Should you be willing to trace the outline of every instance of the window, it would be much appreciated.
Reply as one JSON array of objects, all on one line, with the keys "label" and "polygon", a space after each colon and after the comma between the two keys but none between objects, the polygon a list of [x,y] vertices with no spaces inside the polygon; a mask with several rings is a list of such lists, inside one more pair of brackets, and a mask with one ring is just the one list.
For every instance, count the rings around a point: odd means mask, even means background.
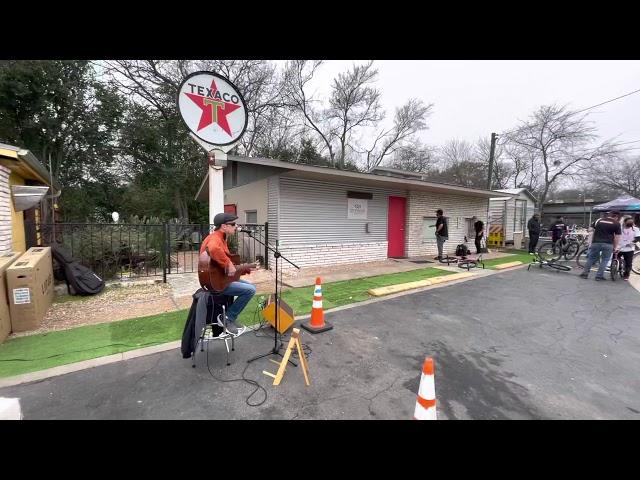
[{"label": "window", "polygon": [[475,221],[471,218],[466,218],[466,234],[468,238],[474,238],[475,236],[475,229],[474,225]]},{"label": "window", "polygon": [[422,242],[425,243],[429,241],[436,241],[435,232],[435,224],[438,218],[434,217],[423,217],[422,232]]},{"label": "window", "polygon": [[257,224],[257,211],[255,210],[248,210],[246,211],[245,212],[245,223],[250,224]]}]

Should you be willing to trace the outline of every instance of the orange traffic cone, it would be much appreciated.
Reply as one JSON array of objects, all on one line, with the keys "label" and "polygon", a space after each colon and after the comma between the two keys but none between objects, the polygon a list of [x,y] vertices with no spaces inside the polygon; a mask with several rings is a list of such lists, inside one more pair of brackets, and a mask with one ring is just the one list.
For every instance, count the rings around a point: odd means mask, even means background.
[{"label": "orange traffic cone", "polygon": [[334,327],[324,320],[324,315],[322,303],[321,277],[316,278],[311,316],[309,323],[305,323],[301,324],[302,328],[312,333],[320,333],[329,330]]},{"label": "orange traffic cone", "polygon": [[416,404],[414,415],[414,419],[419,420],[436,420],[436,403],[435,394],[434,371],[434,363],[432,358],[427,357],[423,365],[422,374]]}]

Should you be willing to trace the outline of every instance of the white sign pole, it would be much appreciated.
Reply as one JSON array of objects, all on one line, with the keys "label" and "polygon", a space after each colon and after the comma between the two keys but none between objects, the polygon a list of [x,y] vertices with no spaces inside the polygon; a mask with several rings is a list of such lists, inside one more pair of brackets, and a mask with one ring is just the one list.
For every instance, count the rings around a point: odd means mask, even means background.
[{"label": "white sign pole", "polygon": [[231,145],[220,147],[205,142],[192,133],[190,133],[191,137],[209,154],[208,165],[208,177],[209,199],[209,224],[212,225],[215,215],[224,211],[224,193],[223,180],[224,168],[227,162],[227,152],[235,146],[235,143]]}]

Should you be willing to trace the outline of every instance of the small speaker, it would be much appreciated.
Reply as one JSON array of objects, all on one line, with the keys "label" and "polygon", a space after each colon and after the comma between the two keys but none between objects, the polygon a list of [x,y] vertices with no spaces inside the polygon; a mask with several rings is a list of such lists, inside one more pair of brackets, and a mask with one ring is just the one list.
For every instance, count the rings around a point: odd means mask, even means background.
[{"label": "small speaker", "polygon": [[[281,335],[288,330],[294,323],[294,310],[280,297],[278,301],[280,307],[278,311],[278,331]],[[270,295],[267,302],[267,306],[262,311],[263,316],[272,327],[276,328],[276,307],[274,295]]]}]

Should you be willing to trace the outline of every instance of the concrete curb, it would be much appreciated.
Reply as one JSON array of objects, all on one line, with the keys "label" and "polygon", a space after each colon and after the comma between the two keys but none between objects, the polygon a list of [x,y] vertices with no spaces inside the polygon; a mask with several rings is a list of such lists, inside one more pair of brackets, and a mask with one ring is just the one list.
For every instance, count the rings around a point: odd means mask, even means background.
[{"label": "concrete curb", "polygon": [[0,379],[0,388],[38,381],[53,377],[70,373],[77,371],[126,360],[161,352],[181,347],[181,340],[167,343],[119,353],[111,355],[78,362],[20,375]]},{"label": "concrete curb", "polygon": [[[175,349],[181,347],[181,340],[119,353],[107,356],[69,364],[29,373],[0,379],[0,388],[40,381],[53,377],[103,365],[140,357]],[[502,273],[502,271],[485,269],[482,273],[463,278],[459,278],[446,282],[391,294],[385,296],[330,309],[324,313],[332,313],[359,307],[403,296],[422,292],[472,280]],[[295,316],[295,322],[310,318],[310,314]],[[511,271],[529,266],[524,264],[508,269]],[[255,330],[257,326],[251,326],[249,330]]]}]

